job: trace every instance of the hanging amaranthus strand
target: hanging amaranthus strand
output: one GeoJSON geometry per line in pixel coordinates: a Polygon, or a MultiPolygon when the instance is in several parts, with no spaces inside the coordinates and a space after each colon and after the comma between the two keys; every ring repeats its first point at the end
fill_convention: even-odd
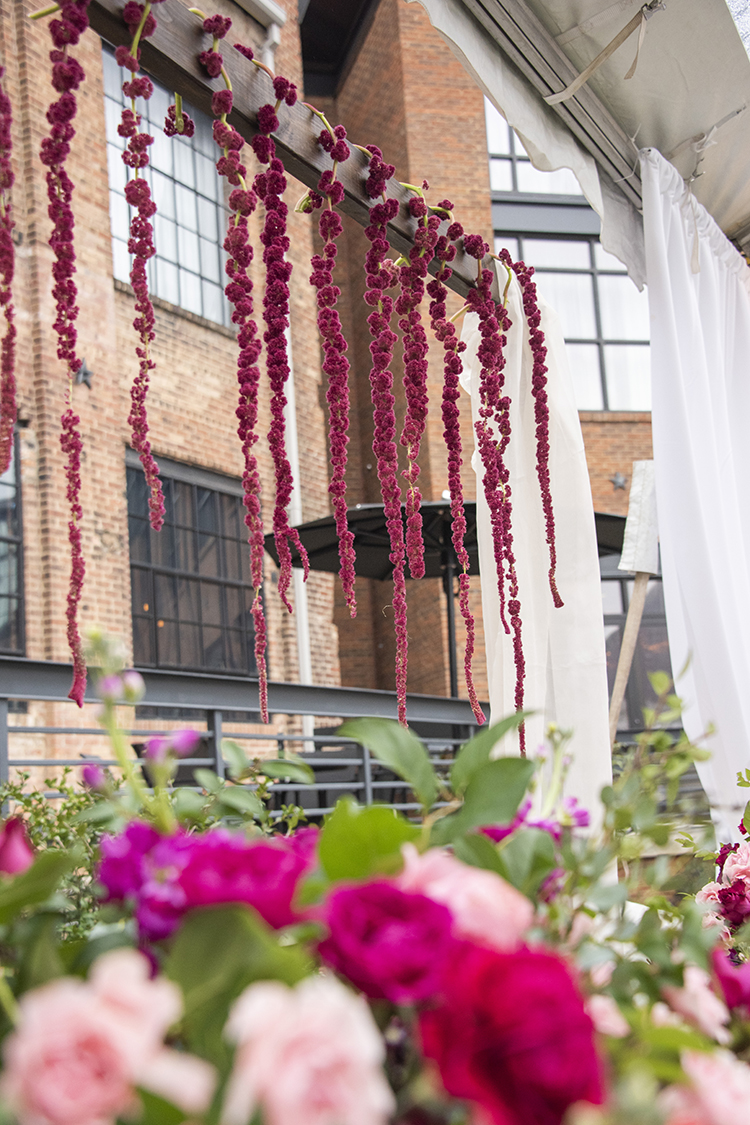
{"type": "MultiPolygon", "coordinates": [[[[12,113],[10,100],[4,89],[0,86],[0,300],[6,325],[0,350],[0,476],[7,471],[11,463],[13,448],[13,434],[17,415],[15,369],[15,347],[16,333],[12,295],[12,285],[14,273],[14,247],[12,239],[14,224],[10,191],[14,182],[11,160],[12,142],[12,113]]],[[[4,74],[4,68],[0,67],[0,79],[4,74]]]]}
{"type": "MultiPolygon", "coordinates": [[[[481,269],[481,261],[490,249],[479,236],[469,235],[464,238],[464,251],[478,260],[478,278],[476,287],[467,297],[467,306],[478,314],[481,339],[478,350],[480,365],[479,418],[475,424],[478,449],[484,470],[483,485],[490,513],[494,555],[496,566],[501,619],[506,632],[512,632],[516,680],[514,699],[516,710],[522,710],[524,698],[525,661],[523,651],[519,591],[513,546],[511,485],[504,457],[510,437],[510,398],[503,395],[505,357],[503,351],[507,338],[500,331],[507,332],[511,326],[506,310],[493,302],[491,289],[494,271],[481,269]],[[508,587],[506,606],[505,585],[506,571],[508,587]],[[505,615],[506,608],[510,622],[510,627],[505,615]]],[[[525,728],[521,725],[519,735],[521,753],[525,756],[525,728]]]]}
{"type": "Polygon", "coordinates": [[[332,475],[328,490],[332,498],[339,547],[340,575],[344,596],[352,618],[356,616],[354,535],[348,526],[346,496],[346,476],[350,402],[349,398],[347,346],[336,305],[342,290],[332,282],[337,253],[336,239],[343,231],[342,219],[333,208],[343,199],[344,188],[336,178],[336,166],[349,158],[350,149],[346,142],[346,129],[340,125],[332,128],[322,114],[309,107],[322,120],[324,127],[318,138],[321,147],[333,157],[333,169],[324,173],[319,183],[317,192],[309,192],[298,205],[298,210],[307,211],[318,209],[327,200],[319,220],[319,232],[324,245],[323,254],[312,256],[310,284],[315,287],[318,307],[318,324],[324,355],[322,367],[328,378],[326,397],[329,409],[329,434],[332,475]]]}
{"type": "Polygon", "coordinates": [[[87,0],[70,0],[60,5],[60,18],[49,22],[53,48],[50,54],[53,87],[61,97],[48,108],[47,119],[51,127],[50,135],[42,141],[40,159],[47,168],[46,179],[49,205],[48,212],[53,225],[49,243],[55,257],[52,272],[54,281],[53,292],[57,314],[53,326],[58,338],[57,356],[64,362],[67,372],[66,405],[62,418],[61,446],[66,457],[67,496],[70,514],[68,533],[71,552],[71,570],[66,612],[67,636],[73,660],[74,677],[69,697],[82,707],[86,685],[86,669],[78,624],[78,610],[85,572],[81,545],[80,458],[82,444],[78,426],[81,420],[72,410],[73,380],[81,366],[76,350],[77,288],[75,284],[74,216],[72,208],[73,184],[65,168],[75,130],[72,123],[77,111],[76,92],[85,76],[81,63],[69,54],[69,48],[77,44],[83,31],[88,27],[87,0]]]}
{"type": "Polygon", "coordinates": [[[420,312],[429,264],[433,257],[441,219],[437,214],[428,215],[423,193],[428,186],[425,180],[421,189],[412,185],[403,185],[418,194],[409,201],[410,214],[419,221],[414,243],[409,253],[409,262],[399,268],[400,293],[395,306],[403,336],[404,380],[406,411],[400,443],[407,450],[407,467],[403,473],[408,485],[406,500],[406,551],[412,578],[423,578],[425,571],[420,492],[418,485],[420,470],[418,459],[428,411],[427,377],[428,373],[428,343],[420,312]]]}
{"type": "Polygon", "coordinates": [[[537,445],[536,460],[550,561],[549,573],[549,585],[555,607],[560,609],[564,604],[557,588],[556,579],[556,549],[555,524],[550,485],[549,460],[549,412],[547,390],[547,376],[545,336],[540,328],[541,316],[536,295],[536,286],[533,280],[534,269],[521,261],[514,264],[507,249],[500,252],[500,259],[515,272],[521,285],[524,310],[529,327],[529,341],[533,356],[532,393],[534,400],[537,445]]]}
{"type": "MultiPolygon", "coordinates": [[[[474,715],[480,725],[485,721],[473,681],[472,663],[475,646],[475,622],[470,606],[469,554],[465,546],[466,522],[461,475],[463,461],[459,408],[457,404],[460,396],[459,378],[462,370],[460,355],[466,348],[466,344],[459,340],[455,325],[447,317],[446,297],[448,292],[445,283],[453,275],[448,263],[455,258],[456,248],[451,244],[464,234],[461,223],[451,222],[446,233],[438,239],[434,253],[441,263],[435,278],[427,284],[427,291],[432,299],[429,309],[432,329],[444,352],[444,377],[442,403],[443,434],[448,452],[448,480],[451,502],[452,530],[452,543],[461,571],[459,575],[459,607],[465,625],[464,672],[467,691],[474,715]]],[[[452,202],[444,199],[435,210],[452,218],[452,202]]]]}
{"type": "Polygon", "coordinates": [[[148,183],[141,173],[149,164],[148,148],[153,142],[153,136],[139,130],[142,118],[136,110],[136,98],[148,100],[153,92],[153,84],[146,76],[137,76],[140,57],[139,42],[153,34],[157,24],[150,7],[159,0],[143,4],[128,0],[123,9],[123,18],[133,36],[130,48],[123,46],[116,48],[115,57],[118,64],[131,72],[132,78],[123,84],[123,91],[130,100],[130,109],[124,107],[118,133],[129,142],[122,158],[127,167],[133,170],[133,177],[125,186],[125,196],[133,211],[130,228],[128,250],[133,257],[130,278],[135,295],[136,318],[132,322],[140,341],[136,351],[140,367],[131,387],[131,408],[128,420],[131,430],[131,444],[139,455],[149,489],[150,524],[158,532],[163,525],[165,512],[163,493],[157,464],[151,451],[146,404],[151,371],[156,367],[149,350],[155,337],[155,315],[148,288],[147,263],[155,253],[151,220],[156,211],[148,183]]]}
{"type": "MultiPolygon", "coordinates": [[[[391,549],[389,557],[393,568],[393,603],[396,644],[395,678],[399,721],[406,726],[406,690],[408,651],[407,610],[405,583],[405,544],[401,505],[396,437],[395,401],[391,366],[397,337],[390,327],[394,301],[383,292],[397,282],[396,268],[385,259],[389,248],[386,225],[399,213],[396,199],[384,199],[370,208],[369,223],[364,232],[371,244],[365,260],[366,282],[365,302],[373,309],[367,319],[372,341],[370,348],[373,365],[370,373],[371,395],[374,412],[373,451],[375,455],[391,549]]],[[[385,187],[394,172],[393,166],[384,164],[381,151],[374,146],[366,146],[371,158],[365,191],[370,198],[384,197],[385,187]]]]}
{"type": "MultiPolygon", "coordinates": [[[[243,456],[243,502],[245,509],[245,522],[249,535],[251,580],[254,590],[252,610],[255,660],[259,681],[259,704],[262,722],[269,723],[266,652],[267,632],[262,594],[263,580],[264,544],[261,504],[261,480],[254,448],[258,440],[257,433],[261,342],[253,315],[253,285],[249,272],[254,253],[249,241],[248,218],[256,208],[257,196],[246,184],[247,169],[241,161],[242,138],[226,121],[234,103],[231,84],[222,63],[219,73],[223,75],[227,88],[212,95],[212,111],[217,119],[214,123],[214,139],[223,151],[217,162],[217,172],[226,178],[232,189],[229,194],[230,215],[224,245],[228,257],[225,268],[228,278],[225,293],[233,307],[232,320],[238,327],[239,352],[237,374],[239,398],[236,414],[243,456]]],[[[229,28],[229,19],[216,22],[223,17],[210,17],[204,20],[204,31],[214,35],[214,43],[209,55],[211,60],[217,54],[218,41],[229,28]]],[[[250,49],[242,48],[246,56],[250,49]]]]}
{"type": "Polygon", "coordinates": [[[285,259],[291,244],[285,230],[288,208],[282,197],[287,184],[282,162],[275,156],[275,144],[270,134],[278,128],[277,110],[283,101],[291,107],[297,100],[296,86],[278,75],[273,80],[276,104],[260,106],[257,117],[259,133],[253,138],[252,147],[260,163],[268,165],[268,170],[257,174],[253,185],[265,208],[265,217],[261,240],[264,247],[263,261],[266,267],[266,287],[263,302],[267,367],[271,391],[269,442],[275,471],[276,491],[273,524],[274,538],[280,566],[278,592],[288,611],[293,611],[287,595],[291,577],[292,559],[290,545],[294,545],[303,563],[305,580],[309,573],[309,560],[296,529],[289,525],[288,510],[294,483],[285,445],[285,387],[290,373],[287,338],[292,264],[285,259]]]}

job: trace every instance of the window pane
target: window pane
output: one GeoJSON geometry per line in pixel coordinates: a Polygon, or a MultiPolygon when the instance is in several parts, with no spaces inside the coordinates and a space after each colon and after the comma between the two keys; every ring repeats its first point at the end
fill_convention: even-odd
{"type": "Polygon", "coordinates": [[[113,276],[118,280],[125,282],[129,282],[130,267],[130,258],[127,249],[127,243],[113,237],[112,242],[113,266],[113,276]]]}
{"type": "Polygon", "coordinates": [[[152,665],[156,664],[153,633],[153,626],[151,618],[133,617],[133,657],[135,665],[152,665]]]}
{"type": "Polygon", "coordinates": [[[180,666],[180,658],[178,636],[178,628],[176,622],[157,619],[156,624],[157,660],[158,664],[175,667],[180,666]]]}
{"type": "Polygon", "coordinates": [[[226,309],[223,292],[220,286],[209,281],[202,281],[202,287],[203,309],[202,315],[213,322],[220,324],[225,323],[226,319],[225,313],[226,309]]]}
{"type": "Polygon", "coordinates": [[[204,624],[221,626],[223,623],[221,589],[217,584],[202,582],[201,587],[201,619],[204,624]]]}
{"type": "Polygon", "coordinates": [[[515,262],[519,259],[519,246],[517,238],[503,236],[496,236],[494,240],[495,248],[495,253],[499,254],[502,249],[507,249],[515,262]]]}
{"type": "Polygon", "coordinates": [[[148,563],[151,561],[150,554],[150,539],[149,526],[146,520],[130,516],[129,521],[130,558],[135,561],[148,563]]]}
{"type": "Polygon", "coordinates": [[[603,612],[605,616],[612,615],[618,615],[623,613],[622,589],[619,580],[605,580],[601,583],[603,607],[603,612]]]}
{"type": "Polygon", "coordinates": [[[226,646],[227,667],[233,669],[242,669],[250,667],[246,653],[245,641],[243,633],[235,630],[229,630],[224,633],[226,646]]]}
{"type": "Polygon", "coordinates": [[[123,194],[127,181],[127,170],[121,159],[121,152],[114,146],[108,143],[107,148],[108,176],[110,189],[123,194]]]}
{"type": "Polygon", "coordinates": [[[219,180],[214,161],[205,156],[195,153],[196,185],[199,193],[211,200],[219,200],[219,180]]]}
{"type": "Polygon", "coordinates": [[[174,222],[157,214],[155,218],[154,230],[155,238],[155,245],[159,256],[168,260],[173,263],[177,261],[177,227],[174,222]]]}
{"type": "Polygon", "coordinates": [[[240,554],[243,549],[243,545],[235,539],[222,539],[223,546],[225,569],[225,574],[227,578],[234,580],[241,581],[242,579],[240,554]]]}
{"type": "Polygon", "coordinates": [[[197,200],[198,212],[198,229],[201,237],[214,243],[218,249],[219,233],[217,219],[217,206],[211,201],[198,196],[197,200]]]}
{"type": "Polygon", "coordinates": [[[176,527],[174,531],[175,545],[175,567],[180,570],[190,572],[195,572],[195,533],[191,530],[176,527]]]}
{"type": "Polygon", "coordinates": [[[183,269],[179,269],[180,291],[180,305],[187,310],[192,312],[198,315],[202,315],[201,285],[200,278],[195,274],[183,269]]]}
{"type": "Polygon", "coordinates": [[[196,185],[195,180],[193,154],[192,149],[188,143],[175,137],[173,143],[174,176],[181,184],[194,189],[196,185]]]}
{"type": "Polygon", "coordinates": [[[233,587],[227,587],[225,591],[227,606],[227,620],[230,627],[241,628],[245,625],[244,593],[244,589],[233,587]]]}
{"type": "Polygon", "coordinates": [[[172,180],[154,170],[153,175],[153,184],[152,188],[154,200],[157,206],[157,214],[163,217],[174,219],[175,213],[174,184],[172,180]]]}
{"type": "Polygon", "coordinates": [[[173,175],[173,148],[172,139],[167,137],[161,129],[152,126],[152,133],[155,142],[149,147],[149,156],[152,168],[160,171],[169,176],[173,175]]]}
{"type": "Polygon", "coordinates": [[[490,187],[492,191],[504,191],[509,192],[513,190],[512,173],[512,165],[510,160],[493,159],[490,160],[490,187]]]}
{"type": "Polygon", "coordinates": [[[178,259],[180,266],[197,274],[200,270],[199,247],[199,241],[198,237],[195,233],[181,226],[177,228],[178,232],[178,237],[179,255],[178,259]]]}
{"type": "Polygon", "coordinates": [[[165,524],[161,531],[157,533],[152,529],[150,533],[151,558],[154,565],[174,569],[176,565],[176,561],[174,537],[174,530],[169,524],[165,524]]]}
{"type": "Polygon", "coordinates": [[[178,615],[178,610],[176,586],[176,580],[172,575],[155,574],[154,578],[156,614],[158,618],[165,618],[176,619],[178,615]]]}
{"type": "Polygon", "coordinates": [[[242,500],[238,497],[226,494],[219,494],[218,498],[220,511],[221,530],[224,535],[238,538],[243,534],[244,526],[241,521],[243,511],[242,500]]]}
{"type": "Polygon", "coordinates": [[[604,349],[608,402],[610,410],[628,410],[649,411],[651,406],[649,347],[644,345],[606,345],[604,349]]]}
{"type": "Polygon", "coordinates": [[[155,268],[156,274],[154,288],[155,295],[174,305],[179,306],[179,272],[175,263],[158,256],[155,260],[155,268]]]}
{"type": "Polygon", "coordinates": [[[204,666],[200,641],[200,626],[192,624],[180,624],[180,646],[181,662],[184,667],[190,667],[199,668],[204,666]]]}
{"type": "Polygon", "coordinates": [[[136,567],[131,567],[131,587],[132,609],[133,615],[153,615],[154,611],[152,588],[152,575],[150,571],[136,567]]]}
{"type": "Polygon", "coordinates": [[[621,261],[615,256],[604,250],[598,240],[595,244],[595,262],[598,269],[603,270],[615,270],[621,272],[625,272],[625,267],[621,261]]]}
{"type": "Polygon", "coordinates": [[[17,537],[19,533],[16,505],[16,486],[0,484],[0,536],[17,537]]]}
{"type": "Polygon", "coordinates": [[[177,596],[178,616],[184,622],[198,623],[201,619],[199,589],[200,585],[197,581],[186,578],[177,578],[177,596]]]}
{"type": "Polygon", "coordinates": [[[566,338],[596,338],[593,291],[593,278],[589,275],[580,275],[540,272],[536,278],[537,285],[548,303],[558,312],[566,338]]]}
{"type": "Polygon", "coordinates": [[[510,150],[509,135],[509,129],[505,119],[491,102],[485,97],[484,101],[487,136],[487,145],[489,153],[498,154],[509,154],[510,150]]]}
{"type": "Polygon", "coordinates": [[[126,138],[121,137],[118,133],[118,126],[120,125],[122,108],[120,103],[109,98],[105,98],[105,115],[106,135],[109,143],[120,150],[124,150],[126,143],[126,138]]]}
{"type": "Polygon", "coordinates": [[[104,50],[102,59],[103,65],[104,91],[106,95],[113,98],[119,102],[122,98],[122,85],[123,79],[121,71],[114,59],[114,55],[104,50]]]}
{"type": "Polygon", "coordinates": [[[652,580],[648,582],[644,611],[644,615],[654,615],[665,616],[665,607],[663,593],[663,585],[661,581],[656,580],[652,580]]]}
{"type": "Polygon", "coordinates": [[[175,522],[186,527],[195,527],[195,518],[193,508],[193,487],[185,482],[175,480],[172,482],[174,499],[175,522]]]}
{"type": "Polygon", "coordinates": [[[217,537],[199,533],[198,538],[199,564],[199,573],[208,576],[220,577],[219,562],[219,542],[217,537]]]}
{"type": "Polygon", "coordinates": [[[591,269],[590,244],[584,240],[551,240],[524,238],[524,259],[527,265],[536,267],[556,267],[582,269],[591,269]]]}
{"type": "Polygon", "coordinates": [[[176,217],[179,224],[193,231],[197,231],[197,205],[196,196],[194,192],[179,183],[175,183],[176,217]]]}
{"type": "Polygon", "coordinates": [[[565,168],[549,172],[537,170],[529,161],[518,161],[516,165],[517,183],[517,191],[527,193],[560,194],[581,196],[581,189],[577,179],[570,169],[565,168]]]}
{"type": "Polygon", "coordinates": [[[147,104],[149,117],[150,121],[157,125],[161,125],[166,117],[168,108],[170,103],[173,99],[169,93],[161,86],[157,83],[154,83],[154,89],[152,95],[147,104]]]}
{"type": "Polygon", "coordinates": [[[221,629],[204,627],[203,630],[203,665],[210,668],[221,668],[225,667],[223,636],[221,629]]]}
{"type": "Polygon", "coordinates": [[[6,542],[0,541],[0,594],[12,595],[16,594],[18,586],[17,563],[18,545],[6,542]]]}
{"type": "Polygon", "coordinates": [[[218,497],[216,493],[204,488],[197,488],[197,501],[198,527],[200,531],[215,533],[219,533],[219,520],[218,497]]]}
{"type": "Polygon", "coordinates": [[[566,351],[574,385],[577,410],[603,410],[603,397],[599,347],[595,344],[566,344],[566,351]]]}
{"type": "Polygon", "coordinates": [[[627,275],[620,276],[602,276],[598,280],[603,334],[605,339],[649,340],[650,333],[648,297],[645,290],[639,293],[636,287],[627,275]]]}

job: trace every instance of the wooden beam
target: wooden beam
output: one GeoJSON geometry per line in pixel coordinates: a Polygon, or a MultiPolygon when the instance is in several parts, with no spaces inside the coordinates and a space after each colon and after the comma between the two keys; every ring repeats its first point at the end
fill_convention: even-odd
{"type": "MultiPolygon", "coordinates": [[[[142,68],[167,89],[178,92],[195,107],[211,116],[211,94],[225,85],[221,79],[210,80],[198,62],[198,53],[210,46],[210,39],[202,31],[201,21],[180,2],[159,4],[155,11],[158,25],[155,35],[142,43],[142,68]]],[[[278,155],[289,174],[309,187],[316,188],[323,171],[330,169],[332,161],[316,141],[321,129],[320,122],[299,102],[293,107],[282,106],[279,112],[279,130],[274,136],[278,155]]],[[[229,120],[247,142],[257,133],[257,112],[260,106],[275,101],[269,76],[244,58],[225,41],[223,50],[224,64],[234,89],[234,107],[229,120]]],[[[353,149],[350,158],[336,170],[346,196],[338,208],[363,226],[367,224],[371,202],[364,192],[368,161],[358,150],[353,149]]],[[[113,46],[130,45],[131,35],[122,19],[122,4],[117,0],[91,0],[88,10],[91,28],[113,46]]],[[[413,246],[417,223],[408,212],[408,201],[413,195],[392,180],[388,186],[388,196],[398,199],[400,206],[397,217],[389,226],[388,241],[399,253],[407,255],[413,246]]],[[[464,297],[475,284],[477,261],[460,251],[452,265],[454,273],[447,285],[464,297]]],[[[367,137],[350,139],[365,144],[369,141],[367,137]]]]}

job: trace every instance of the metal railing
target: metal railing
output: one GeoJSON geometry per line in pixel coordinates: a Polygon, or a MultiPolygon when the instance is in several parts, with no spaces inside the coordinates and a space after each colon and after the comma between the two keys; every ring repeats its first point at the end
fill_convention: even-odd
{"type": "MultiPolygon", "coordinates": [[[[310,818],[328,813],[341,795],[351,794],[362,804],[383,803],[406,811],[419,808],[407,786],[356,742],[336,736],[337,720],[364,717],[397,718],[396,694],[377,690],[278,683],[269,683],[270,726],[264,727],[259,720],[257,680],[240,677],[140,669],[147,690],[136,711],[136,725],[126,731],[132,745],[168,731],[138,724],[138,717],[149,710],[156,720],[166,709],[177,709],[183,723],[206,722],[198,755],[181,762],[175,784],[192,784],[192,770],[208,766],[224,777],[222,741],[227,736],[242,743],[252,760],[254,743],[261,750],[284,757],[290,745],[305,747],[297,754],[314,769],[315,783],[277,782],[273,785],[274,803],[299,804],[310,818]],[[282,729],[293,724],[296,716],[313,716],[318,724],[311,735],[282,729]],[[224,729],[228,726],[254,729],[224,729]]],[[[19,704],[67,703],[72,671],[67,664],[0,657],[0,782],[8,780],[13,770],[84,766],[88,761],[116,767],[116,760],[81,749],[78,756],[64,755],[48,757],[11,753],[21,739],[31,736],[103,739],[102,728],[89,725],[24,724],[15,717],[19,704]]],[[[411,695],[406,698],[408,723],[422,737],[435,764],[447,764],[477,726],[468,701],[435,696],[411,695]]],[[[84,702],[92,704],[99,702],[90,684],[84,702]]]]}

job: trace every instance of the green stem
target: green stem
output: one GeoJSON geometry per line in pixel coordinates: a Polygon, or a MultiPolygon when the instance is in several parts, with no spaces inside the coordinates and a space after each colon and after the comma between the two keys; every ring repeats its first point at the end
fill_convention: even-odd
{"type": "Polygon", "coordinates": [[[18,1024],[20,1017],[20,1011],[18,1003],[9,985],[6,977],[4,968],[0,968],[0,1005],[5,1012],[13,1027],[18,1024]]]}
{"type": "Polygon", "coordinates": [[[36,20],[44,18],[50,15],[54,14],[60,10],[60,4],[53,4],[45,8],[38,10],[30,14],[29,17],[32,20],[36,20]]]}
{"type": "Polygon", "coordinates": [[[182,97],[179,93],[175,92],[175,123],[178,134],[183,134],[184,125],[183,110],[183,102],[182,97]]]}
{"type": "Polygon", "coordinates": [[[147,0],[143,12],[140,22],[134,36],[131,47],[131,55],[135,58],[137,58],[137,53],[142,32],[151,10],[151,4],[150,0],[147,0]]]}
{"type": "Polygon", "coordinates": [[[100,719],[108,735],[116,757],[125,777],[126,781],[140,804],[144,809],[149,810],[151,803],[145,784],[133,768],[133,763],[128,754],[123,733],[117,725],[114,706],[110,703],[104,703],[104,715],[100,719]]]}

